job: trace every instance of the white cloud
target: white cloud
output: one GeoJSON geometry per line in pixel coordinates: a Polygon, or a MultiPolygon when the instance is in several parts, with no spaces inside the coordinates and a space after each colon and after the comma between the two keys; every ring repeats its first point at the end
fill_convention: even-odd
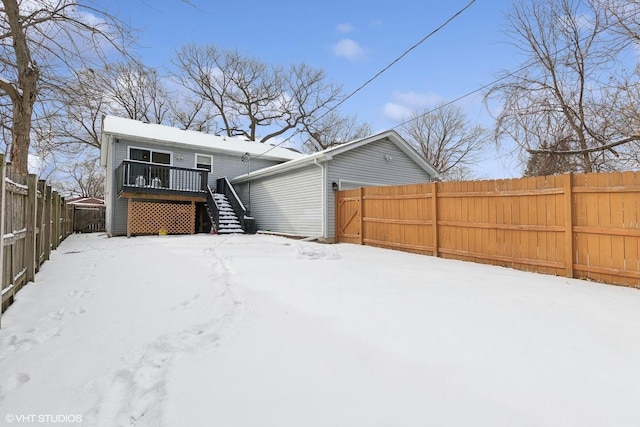
{"type": "Polygon", "coordinates": [[[354,31],[354,29],[352,25],[348,23],[343,23],[336,26],[336,31],[340,33],[350,33],[354,31]]]}
{"type": "Polygon", "coordinates": [[[382,113],[384,117],[390,120],[401,122],[409,118],[413,112],[413,110],[407,106],[391,102],[384,104],[382,113]]]}
{"type": "Polygon", "coordinates": [[[403,92],[399,91],[395,91],[391,97],[394,101],[409,107],[417,108],[434,107],[444,101],[442,97],[433,93],[417,93],[413,91],[403,92]]]}
{"type": "Polygon", "coordinates": [[[406,120],[414,113],[427,108],[432,108],[443,102],[445,98],[433,93],[419,93],[412,91],[403,92],[401,91],[395,91],[392,95],[392,101],[385,104],[382,111],[383,116],[389,120],[400,121],[406,120]]]}
{"type": "Polygon", "coordinates": [[[360,44],[353,40],[346,38],[339,41],[333,48],[333,52],[336,56],[345,58],[351,61],[357,61],[363,59],[367,56],[367,52],[360,44]]]}

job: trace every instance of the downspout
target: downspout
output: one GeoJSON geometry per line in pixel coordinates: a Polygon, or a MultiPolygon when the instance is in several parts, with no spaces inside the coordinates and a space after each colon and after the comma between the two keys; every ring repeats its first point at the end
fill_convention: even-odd
{"type": "Polygon", "coordinates": [[[104,190],[105,212],[105,230],[108,237],[112,237],[114,231],[113,228],[114,223],[112,215],[113,215],[115,201],[114,194],[117,194],[114,190],[115,180],[115,171],[114,158],[113,154],[114,150],[113,144],[117,143],[119,140],[111,135],[108,136],[108,141],[105,145],[106,154],[104,154],[105,182],[104,190]]]}
{"type": "Polygon", "coordinates": [[[251,179],[250,175],[252,171],[251,170],[251,157],[249,151],[240,157],[242,162],[247,162],[247,191],[248,195],[246,207],[246,215],[251,217],[251,179]]]}
{"type": "Polygon", "coordinates": [[[318,159],[314,159],[314,164],[322,169],[321,180],[322,178],[322,225],[322,237],[324,240],[327,236],[326,234],[327,224],[327,185],[326,168],[324,163],[319,163],[318,159]]]}

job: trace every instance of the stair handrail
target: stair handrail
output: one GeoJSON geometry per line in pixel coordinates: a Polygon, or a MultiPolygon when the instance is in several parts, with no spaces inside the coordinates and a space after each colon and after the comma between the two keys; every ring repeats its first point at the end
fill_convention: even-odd
{"type": "Polygon", "coordinates": [[[235,190],[227,178],[228,177],[218,178],[217,183],[217,192],[225,195],[234,211],[240,223],[241,230],[246,230],[245,225],[245,219],[247,216],[247,210],[235,191],[235,190]]]}
{"type": "Polygon", "coordinates": [[[207,184],[207,200],[206,202],[210,212],[211,211],[213,224],[217,227],[219,223],[219,208],[213,196],[214,191],[207,184]]]}

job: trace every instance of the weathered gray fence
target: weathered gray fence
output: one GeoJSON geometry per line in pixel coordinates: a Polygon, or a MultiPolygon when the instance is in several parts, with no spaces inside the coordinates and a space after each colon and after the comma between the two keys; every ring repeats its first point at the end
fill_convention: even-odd
{"type": "Polygon", "coordinates": [[[36,175],[23,176],[13,172],[10,164],[6,163],[4,155],[0,154],[0,267],[1,313],[15,300],[17,292],[28,283],[35,280],[35,276],[43,262],[49,259],[50,254],[73,230],[73,207],[66,204],[65,199],[42,180],[38,180],[36,175]]]}
{"type": "Polygon", "coordinates": [[[84,206],[74,205],[73,222],[73,231],[77,233],[82,233],[105,232],[105,222],[106,206],[84,206]]]}

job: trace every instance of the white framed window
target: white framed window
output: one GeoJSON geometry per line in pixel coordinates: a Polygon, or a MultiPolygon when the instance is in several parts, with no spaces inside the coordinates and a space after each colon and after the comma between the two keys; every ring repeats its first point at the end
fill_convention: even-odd
{"type": "Polygon", "coordinates": [[[136,147],[128,147],[128,152],[129,160],[136,162],[129,165],[127,174],[129,184],[142,187],[147,186],[151,186],[157,188],[170,187],[171,177],[169,168],[167,166],[172,166],[172,152],[136,147]]]}
{"type": "Polygon", "coordinates": [[[172,164],[172,152],[148,149],[141,148],[135,147],[129,147],[129,160],[132,160],[155,164],[170,165],[172,164]]]}
{"type": "Polygon", "coordinates": [[[203,169],[209,171],[207,172],[212,172],[212,167],[213,157],[210,155],[200,154],[196,154],[195,157],[195,168],[198,169],[203,169]]]}

